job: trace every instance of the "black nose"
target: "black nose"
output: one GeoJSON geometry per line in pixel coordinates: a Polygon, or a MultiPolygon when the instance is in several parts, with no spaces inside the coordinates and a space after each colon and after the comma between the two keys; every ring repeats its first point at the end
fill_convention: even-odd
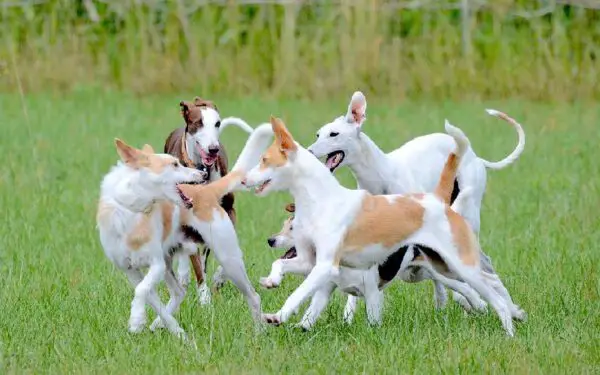
{"type": "Polygon", "coordinates": [[[275,239],[273,238],[269,238],[267,241],[270,247],[274,247],[275,243],[275,239]]]}
{"type": "Polygon", "coordinates": [[[208,150],[210,155],[217,155],[219,153],[220,149],[218,146],[210,146],[208,150]]]}

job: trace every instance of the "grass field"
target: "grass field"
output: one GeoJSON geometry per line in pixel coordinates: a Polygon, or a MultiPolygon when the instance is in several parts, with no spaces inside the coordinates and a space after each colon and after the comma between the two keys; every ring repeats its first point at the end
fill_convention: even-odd
{"type": "MultiPolygon", "coordinates": [[[[290,327],[269,328],[262,334],[254,336],[249,313],[241,295],[229,283],[209,307],[199,307],[191,287],[177,318],[198,347],[184,345],[166,332],[131,335],[126,330],[132,292],[123,274],[110,265],[100,246],[94,220],[101,178],[118,159],[112,141],[117,136],[139,147],[147,142],[160,149],[169,130],[181,124],[177,103],[196,94],[138,98],[123,94],[81,90],[67,96],[41,95],[37,96],[0,95],[1,147],[4,162],[0,172],[0,203],[4,217],[0,231],[0,267],[2,272],[0,296],[0,373],[495,373],[584,374],[600,373],[600,263],[598,133],[599,110],[597,104],[557,105],[517,102],[453,103],[427,102],[390,104],[371,100],[365,131],[385,150],[391,150],[414,136],[442,130],[444,117],[462,128],[469,136],[476,152],[489,160],[499,159],[512,150],[517,141],[513,130],[502,121],[487,117],[483,109],[489,107],[506,111],[523,124],[527,134],[526,150],[516,164],[502,171],[490,171],[483,209],[481,241],[516,302],[530,314],[528,322],[517,325],[515,338],[507,339],[495,314],[466,316],[453,302],[442,313],[434,310],[431,282],[414,285],[396,283],[386,291],[383,327],[368,328],[362,302],[352,327],[342,323],[343,296],[337,294],[312,332],[304,333],[290,327]]],[[[266,237],[278,230],[285,215],[283,205],[291,199],[286,193],[258,199],[247,193],[237,194],[238,230],[248,270],[255,287],[278,254],[266,248],[266,237]]],[[[344,112],[348,95],[340,95],[335,102],[291,102],[215,99],[223,116],[239,115],[254,125],[268,120],[270,113],[283,117],[300,143],[309,145],[318,127],[344,112]]],[[[290,275],[279,290],[259,290],[266,313],[276,311],[301,279],[290,275]]],[[[241,130],[227,129],[222,138],[233,160],[245,139],[241,130]]],[[[338,175],[348,187],[354,183],[346,170],[338,175]]],[[[210,258],[210,275],[216,262],[210,258]]]]}

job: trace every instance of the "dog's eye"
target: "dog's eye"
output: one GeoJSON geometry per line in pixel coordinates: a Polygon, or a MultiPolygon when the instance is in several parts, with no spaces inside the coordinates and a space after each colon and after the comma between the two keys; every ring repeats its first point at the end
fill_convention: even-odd
{"type": "Polygon", "coordinates": [[[216,128],[219,128],[221,125],[221,121],[218,121],[215,125],[216,128]]]}
{"type": "Polygon", "coordinates": [[[316,137],[318,140],[319,136],[319,133],[316,133],[316,137]]]}
{"type": "Polygon", "coordinates": [[[294,230],[293,229],[293,227],[291,224],[290,226],[290,231],[294,230]]]}
{"type": "Polygon", "coordinates": [[[332,132],[328,135],[331,137],[335,137],[339,135],[339,132],[332,132]]]}
{"type": "Polygon", "coordinates": [[[179,163],[178,161],[174,161],[172,164],[174,168],[175,168],[179,167],[179,163]]]}
{"type": "Polygon", "coordinates": [[[262,164],[266,164],[267,162],[267,158],[266,157],[262,157],[261,162],[262,164]]]}

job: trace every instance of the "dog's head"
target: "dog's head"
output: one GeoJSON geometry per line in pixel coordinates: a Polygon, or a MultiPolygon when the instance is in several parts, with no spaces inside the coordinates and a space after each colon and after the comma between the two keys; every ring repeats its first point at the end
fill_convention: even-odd
{"type": "Polygon", "coordinates": [[[281,119],[271,117],[270,121],[275,137],[273,142],[262,155],[260,159],[260,163],[247,173],[243,184],[249,187],[255,187],[255,195],[262,196],[267,195],[269,192],[289,189],[294,178],[294,165],[297,160],[297,155],[299,148],[292,136],[281,119]]]}
{"type": "Polygon", "coordinates": [[[281,229],[279,233],[273,235],[267,240],[268,244],[271,248],[278,248],[288,250],[294,246],[293,233],[293,223],[294,217],[295,207],[294,203],[289,203],[285,208],[287,212],[292,213],[292,215],[285,220],[281,229]]]}
{"type": "Polygon", "coordinates": [[[212,102],[196,97],[193,102],[183,101],[180,102],[181,112],[186,124],[186,139],[188,151],[193,160],[201,160],[204,165],[208,166],[212,166],[216,161],[220,151],[219,134],[219,128],[221,124],[221,119],[217,108],[212,102]]]}
{"type": "Polygon", "coordinates": [[[123,163],[128,167],[138,173],[138,177],[137,181],[140,185],[140,190],[152,195],[151,199],[165,199],[170,201],[177,205],[182,204],[188,207],[191,207],[191,200],[185,196],[177,186],[179,183],[202,183],[207,176],[204,172],[181,165],[178,159],[168,154],[156,154],[151,146],[147,144],[140,150],[129,145],[119,139],[115,139],[115,143],[117,151],[123,163]]]}
{"type": "Polygon", "coordinates": [[[366,111],[367,105],[365,96],[362,92],[358,91],[352,95],[346,115],[338,117],[334,121],[323,126],[318,130],[316,141],[307,149],[311,152],[318,158],[326,157],[325,163],[332,173],[339,167],[347,164],[351,162],[353,157],[359,157],[360,153],[360,145],[357,138],[360,136],[361,127],[366,118],[366,111]]]}

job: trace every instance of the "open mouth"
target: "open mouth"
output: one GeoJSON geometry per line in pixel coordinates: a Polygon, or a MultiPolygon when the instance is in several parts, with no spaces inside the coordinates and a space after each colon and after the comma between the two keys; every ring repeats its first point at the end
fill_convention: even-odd
{"type": "Polygon", "coordinates": [[[198,145],[197,145],[202,161],[203,164],[208,167],[212,166],[216,161],[218,157],[218,153],[216,154],[210,154],[205,151],[198,145]]]}
{"type": "Polygon", "coordinates": [[[265,188],[271,183],[271,179],[267,179],[267,180],[263,182],[255,188],[255,194],[259,194],[264,191],[265,188]]]}
{"type": "Polygon", "coordinates": [[[192,208],[193,206],[193,202],[192,198],[188,197],[180,188],[180,187],[176,185],[176,190],[179,196],[182,201],[183,205],[188,209],[192,208]]]}
{"type": "Polygon", "coordinates": [[[325,161],[326,166],[330,169],[330,172],[332,172],[340,165],[343,160],[346,154],[342,151],[334,151],[336,152],[329,153],[327,156],[326,163],[325,161]]]}

